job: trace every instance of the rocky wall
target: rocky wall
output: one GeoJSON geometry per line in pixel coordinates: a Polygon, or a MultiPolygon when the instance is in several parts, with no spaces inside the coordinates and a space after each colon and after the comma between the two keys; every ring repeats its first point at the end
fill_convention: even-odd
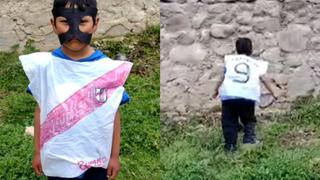
{"type": "MultiPolygon", "coordinates": [[[[4,51],[9,50],[11,46],[18,44],[23,47],[27,40],[31,39],[35,41],[36,46],[42,50],[50,50],[55,48],[59,45],[57,37],[52,31],[52,28],[50,24],[51,12],[53,0],[44,0],[40,1],[36,0],[1,0],[0,19],[0,51],[4,51]]],[[[100,25],[96,37],[103,35],[104,36],[121,36],[129,32],[138,32],[144,29],[149,25],[159,24],[159,1],[155,0],[97,0],[100,19],[100,25]]]]}
{"type": "MultiPolygon", "coordinates": [[[[262,59],[269,62],[268,75],[273,82],[273,87],[279,96],[279,100],[268,109],[274,110],[285,109],[299,96],[319,95],[320,82],[320,60],[320,0],[314,0],[228,0],[163,0],[160,4],[161,36],[161,112],[171,118],[182,119],[191,115],[199,115],[214,111],[219,105],[219,100],[213,98],[213,91],[223,68],[223,55],[235,53],[235,42],[238,37],[250,37],[253,42],[253,57],[262,59]]],[[[267,93],[264,88],[263,93],[267,93]]]]}

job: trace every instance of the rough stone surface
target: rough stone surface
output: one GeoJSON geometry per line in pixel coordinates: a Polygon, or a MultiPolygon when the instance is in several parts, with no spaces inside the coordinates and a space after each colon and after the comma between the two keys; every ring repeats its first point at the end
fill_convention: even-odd
{"type": "Polygon", "coordinates": [[[187,29],[190,26],[188,18],[184,15],[182,14],[178,14],[174,16],[168,19],[169,20],[164,23],[166,23],[165,26],[167,31],[171,32],[175,32],[187,29]]]}
{"type": "Polygon", "coordinates": [[[237,16],[236,21],[238,24],[243,25],[247,25],[251,24],[253,14],[251,13],[253,12],[245,11],[241,13],[237,16]]]}
{"type": "Polygon", "coordinates": [[[320,50],[320,37],[315,37],[311,38],[311,47],[317,50],[320,50]]]}
{"type": "Polygon", "coordinates": [[[313,75],[312,70],[309,66],[305,65],[303,65],[297,72],[293,74],[289,80],[288,85],[288,94],[289,98],[293,99],[296,97],[301,96],[305,96],[312,95],[315,89],[315,82],[314,82],[312,77],[313,75]]]}
{"type": "Polygon", "coordinates": [[[206,50],[199,44],[193,44],[195,45],[187,46],[180,45],[173,48],[170,53],[169,56],[170,61],[171,61],[184,64],[188,64],[192,63],[197,64],[203,60],[206,56],[207,54],[207,50],[206,50]]]}
{"type": "Polygon", "coordinates": [[[189,45],[193,43],[196,38],[197,34],[195,31],[191,31],[189,32],[185,32],[181,34],[178,38],[178,43],[184,45],[189,45]]]}
{"type": "Polygon", "coordinates": [[[214,14],[218,14],[223,13],[227,11],[228,11],[229,7],[229,5],[224,3],[216,3],[218,4],[209,5],[208,12],[209,13],[214,14]]]}
{"type": "Polygon", "coordinates": [[[16,43],[14,43],[19,41],[17,34],[13,31],[9,32],[1,32],[0,43],[0,48],[6,49],[10,50],[12,46],[16,45],[16,43]],[[9,37],[11,38],[8,38],[9,37]]]}
{"type": "Polygon", "coordinates": [[[291,11],[296,11],[304,7],[305,5],[306,7],[306,1],[304,0],[286,0],[284,6],[284,10],[291,11]]]}
{"type": "Polygon", "coordinates": [[[253,26],[253,30],[257,32],[275,32],[279,30],[280,28],[280,24],[279,19],[273,18],[263,18],[263,19],[256,21],[254,25],[253,26]]]}
{"type": "Polygon", "coordinates": [[[270,63],[274,63],[279,62],[284,60],[284,59],[281,55],[281,51],[279,47],[272,47],[274,48],[267,49],[263,52],[262,57],[265,60],[269,61],[270,63]]]}
{"type": "MultiPolygon", "coordinates": [[[[12,45],[19,44],[22,48],[27,40],[28,39],[32,39],[36,41],[37,47],[44,51],[50,50],[59,46],[57,37],[53,38],[52,29],[50,23],[52,3],[52,0],[44,0],[39,3],[39,1],[33,0],[13,0],[11,1],[5,1],[1,3],[0,18],[0,24],[4,25],[0,27],[0,50],[3,51],[9,50],[12,45]]],[[[121,36],[129,32],[138,32],[146,28],[146,25],[160,24],[160,19],[159,15],[160,11],[159,5],[161,4],[156,0],[137,0],[133,1],[127,0],[119,0],[115,1],[109,0],[97,0],[100,20],[100,25],[96,34],[95,38],[103,35],[112,36],[121,36]]]]}
{"type": "Polygon", "coordinates": [[[279,33],[279,38],[278,36],[279,44],[281,49],[287,52],[298,52],[302,51],[306,49],[308,40],[308,36],[310,36],[311,31],[310,27],[305,25],[293,24],[294,25],[289,25],[287,29],[279,33]]]}
{"type": "MultiPolygon", "coordinates": [[[[279,96],[279,101],[274,104],[268,111],[287,109],[298,96],[315,95],[320,94],[320,53],[316,53],[320,50],[320,1],[314,0],[257,0],[253,2],[232,0],[189,0],[176,3],[161,3],[161,24],[165,24],[161,28],[161,44],[161,87],[161,112],[174,120],[184,120],[189,116],[207,114],[218,109],[220,99],[212,97],[213,89],[216,85],[219,77],[223,71],[223,57],[227,54],[235,54],[235,42],[238,37],[249,37],[253,42],[253,58],[262,59],[269,62],[268,75],[272,80],[272,85],[279,96]],[[177,15],[181,19],[175,24],[171,22],[177,15]],[[174,24],[171,28],[169,24],[174,24]]],[[[267,91],[263,87],[263,92],[267,91]]]]}
{"type": "Polygon", "coordinates": [[[192,26],[196,29],[200,28],[204,21],[207,17],[207,14],[205,13],[201,13],[197,14],[192,20],[194,22],[192,23],[193,25],[192,26]]]}
{"type": "Polygon", "coordinates": [[[117,24],[113,26],[106,31],[106,35],[109,36],[119,36],[123,34],[128,33],[130,30],[121,24],[117,24]]]}
{"type": "Polygon", "coordinates": [[[235,48],[234,45],[234,43],[233,45],[230,41],[229,43],[224,43],[219,46],[221,47],[214,48],[214,52],[220,56],[222,56],[222,57],[226,54],[231,54],[235,48]]]}
{"type": "Polygon", "coordinates": [[[305,54],[297,53],[291,53],[293,54],[289,54],[286,59],[285,64],[286,67],[292,68],[296,68],[300,66],[304,63],[305,60],[306,62],[306,58],[305,54]]]}
{"type": "Polygon", "coordinates": [[[254,15],[258,16],[262,16],[262,17],[267,15],[268,16],[275,17],[279,17],[281,9],[281,7],[280,9],[281,4],[275,0],[271,1],[267,1],[260,0],[256,1],[254,8],[254,15]]]}
{"type": "Polygon", "coordinates": [[[226,38],[232,35],[235,31],[235,27],[233,25],[219,24],[213,24],[211,27],[211,35],[216,38],[226,38]]]}

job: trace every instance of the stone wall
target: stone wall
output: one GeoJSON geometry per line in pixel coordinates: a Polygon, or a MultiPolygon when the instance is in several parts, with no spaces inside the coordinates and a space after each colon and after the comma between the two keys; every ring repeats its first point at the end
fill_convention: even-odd
{"type": "Polygon", "coordinates": [[[179,118],[192,114],[201,114],[212,111],[219,103],[219,99],[213,99],[213,91],[218,79],[218,75],[222,73],[223,55],[235,53],[235,40],[239,37],[250,37],[253,41],[253,56],[269,62],[269,76],[273,81],[273,86],[280,98],[270,109],[285,109],[299,96],[318,95],[320,84],[320,63],[318,59],[320,55],[320,0],[251,0],[247,1],[225,0],[168,0],[160,2],[161,36],[161,112],[171,117],[179,118]]]}
{"type": "MultiPolygon", "coordinates": [[[[52,28],[50,24],[51,12],[53,0],[44,0],[40,1],[36,0],[1,0],[0,19],[0,51],[9,50],[12,45],[19,44],[23,47],[28,38],[36,41],[36,46],[42,50],[50,50],[57,47],[59,45],[57,37],[52,31],[52,28]]],[[[96,35],[116,36],[120,36],[130,32],[138,32],[144,29],[148,25],[159,24],[159,0],[97,0],[100,19],[100,25],[96,35]]]]}

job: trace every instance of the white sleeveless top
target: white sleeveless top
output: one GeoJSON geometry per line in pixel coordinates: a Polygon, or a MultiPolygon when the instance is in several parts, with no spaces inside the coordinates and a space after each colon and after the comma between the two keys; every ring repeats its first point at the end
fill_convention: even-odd
{"type": "Polygon", "coordinates": [[[264,61],[258,61],[252,58],[245,55],[229,55],[224,58],[226,70],[225,78],[220,89],[220,97],[236,97],[248,99],[253,100],[259,102],[260,96],[260,81],[259,77],[267,72],[268,62],[264,61]]]}
{"type": "Polygon", "coordinates": [[[80,62],[62,59],[47,52],[42,52],[25,55],[19,57],[25,72],[30,82],[29,87],[41,110],[40,117],[41,124],[40,139],[41,148],[40,153],[43,171],[46,176],[52,176],[70,178],[79,176],[90,167],[100,167],[107,168],[111,152],[113,131],[115,115],[121,101],[124,89],[123,86],[132,67],[132,63],[124,61],[116,61],[106,58],[97,61],[87,62],[80,62]]]}

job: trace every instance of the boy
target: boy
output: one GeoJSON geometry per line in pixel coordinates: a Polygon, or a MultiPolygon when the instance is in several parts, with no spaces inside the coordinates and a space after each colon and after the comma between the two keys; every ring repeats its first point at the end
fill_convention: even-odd
{"type": "Polygon", "coordinates": [[[120,148],[120,115],[118,111],[119,104],[128,102],[128,96],[125,92],[123,86],[132,66],[130,62],[120,61],[114,61],[106,57],[101,51],[95,50],[89,45],[93,34],[97,29],[99,21],[97,14],[97,5],[96,0],[54,0],[51,23],[54,31],[58,36],[61,47],[50,53],[35,53],[19,57],[29,81],[28,91],[32,94],[38,103],[35,110],[35,152],[32,165],[38,177],[43,172],[51,180],[76,179],[97,180],[114,179],[120,170],[119,154],[120,148]]]}
{"type": "Polygon", "coordinates": [[[259,143],[257,142],[255,130],[256,123],[255,112],[255,102],[259,102],[260,94],[260,80],[271,93],[276,100],[275,94],[263,75],[266,73],[268,64],[267,62],[254,60],[253,58],[249,57],[252,53],[252,43],[250,39],[246,38],[239,38],[236,42],[236,50],[239,55],[229,55],[225,56],[225,71],[223,76],[219,81],[214,92],[214,97],[218,95],[218,90],[221,85],[220,94],[222,105],[222,128],[225,141],[224,149],[228,152],[233,152],[238,148],[236,147],[237,141],[237,135],[239,127],[239,117],[244,127],[244,132],[243,143],[246,145],[259,143]]]}

